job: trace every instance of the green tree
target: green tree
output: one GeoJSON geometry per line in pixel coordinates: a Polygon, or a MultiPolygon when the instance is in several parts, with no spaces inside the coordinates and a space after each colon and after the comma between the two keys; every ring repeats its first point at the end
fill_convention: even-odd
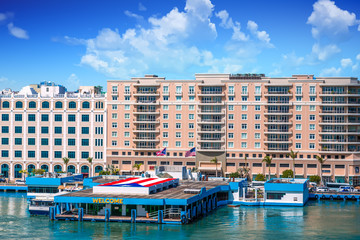
{"type": "Polygon", "coordinates": [[[143,164],[142,163],[138,163],[133,165],[133,169],[135,169],[139,172],[141,167],[143,164]]]}
{"type": "Polygon", "coordinates": [[[239,172],[233,172],[235,173],[230,173],[229,177],[230,175],[230,178],[239,178],[240,176],[239,172]]]}
{"type": "Polygon", "coordinates": [[[62,159],[65,165],[65,171],[63,172],[67,172],[68,170],[68,164],[70,160],[68,157],[63,157],[62,159]]]}
{"type": "Polygon", "coordinates": [[[92,157],[88,157],[87,160],[89,162],[90,166],[90,174],[89,174],[91,178],[91,176],[93,171],[92,166],[93,168],[92,161],[93,163],[93,158],[92,157]]]}
{"type": "Polygon", "coordinates": [[[262,174],[257,174],[255,178],[255,181],[265,181],[265,176],[262,174]]]}
{"type": "Polygon", "coordinates": [[[218,164],[218,160],[215,156],[214,159],[210,160],[211,163],[215,163],[216,171],[216,177],[218,177],[218,166],[217,168],[218,164]]]}
{"type": "Polygon", "coordinates": [[[292,157],[293,163],[293,178],[295,178],[295,159],[296,159],[299,152],[295,152],[291,149],[290,153],[286,155],[289,156],[290,156],[291,159],[292,157]]]}
{"type": "Polygon", "coordinates": [[[103,87],[99,85],[94,87],[95,91],[95,94],[101,94],[103,89],[103,87]]]}
{"type": "Polygon", "coordinates": [[[45,172],[45,170],[43,169],[33,169],[32,172],[34,175],[43,175],[45,172]]]}
{"type": "Polygon", "coordinates": [[[284,170],[282,173],[282,178],[293,178],[294,175],[292,170],[290,169],[286,169],[288,170],[284,170]]]}
{"type": "Polygon", "coordinates": [[[323,164],[325,163],[326,159],[324,159],[320,156],[317,155],[316,158],[318,161],[320,165],[320,183],[322,187],[323,185],[322,172],[323,164]]]}
{"type": "Polygon", "coordinates": [[[24,182],[25,180],[25,175],[28,174],[27,170],[20,170],[19,173],[21,173],[23,177],[24,182]]]}
{"type": "Polygon", "coordinates": [[[320,176],[316,175],[312,175],[314,176],[310,176],[309,179],[310,182],[316,182],[318,185],[321,181],[321,180],[320,176]]]}
{"type": "Polygon", "coordinates": [[[270,180],[271,176],[271,170],[272,156],[271,158],[268,154],[267,157],[266,155],[262,161],[263,162],[264,162],[268,165],[269,175],[268,174],[269,178],[268,180],[270,180]]]}

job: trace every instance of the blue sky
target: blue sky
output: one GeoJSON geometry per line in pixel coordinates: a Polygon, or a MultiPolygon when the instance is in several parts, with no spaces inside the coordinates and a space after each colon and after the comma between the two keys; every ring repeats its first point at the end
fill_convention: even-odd
{"type": "Polygon", "coordinates": [[[80,85],[106,85],[107,79],[126,79],[147,74],[155,74],[171,79],[194,79],[194,73],[264,73],[268,76],[290,76],[294,74],[313,74],[317,76],[346,76],[359,77],[360,69],[360,3],[355,0],[332,1],[328,0],[272,0],[241,0],[235,1],[205,0],[168,1],[152,0],[131,1],[57,0],[0,0],[0,89],[9,87],[17,91],[25,85],[42,81],[53,81],[65,85],[72,91],[80,85]]]}

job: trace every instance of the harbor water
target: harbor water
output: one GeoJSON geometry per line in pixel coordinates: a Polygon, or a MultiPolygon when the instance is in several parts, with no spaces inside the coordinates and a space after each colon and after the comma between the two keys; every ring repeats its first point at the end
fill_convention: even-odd
{"type": "Polygon", "coordinates": [[[304,207],[221,207],[206,217],[187,225],[171,225],[118,223],[58,221],[49,221],[48,217],[30,216],[27,210],[26,194],[0,193],[0,239],[21,239],[25,238],[38,239],[107,239],[111,238],[124,239],[168,239],[172,240],[181,239],[307,239],[360,239],[360,203],[353,201],[311,201],[304,207]]]}

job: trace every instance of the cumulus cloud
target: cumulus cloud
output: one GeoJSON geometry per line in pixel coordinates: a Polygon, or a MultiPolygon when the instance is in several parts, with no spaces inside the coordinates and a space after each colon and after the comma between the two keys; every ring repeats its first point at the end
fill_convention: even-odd
{"type": "Polygon", "coordinates": [[[321,61],[324,61],[328,59],[335,54],[336,54],[342,51],[334,44],[330,44],[325,46],[324,47],[317,43],[313,45],[312,49],[312,53],[315,57],[316,58],[321,61]]]}
{"type": "Polygon", "coordinates": [[[341,68],[338,68],[333,67],[324,69],[320,72],[320,76],[339,76],[340,72],[341,72],[341,68]]]}
{"type": "Polygon", "coordinates": [[[351,67],[353,64],[351,59],[349,58],[345,58],[347,59],[341,59],[340,64],[341,62],[341,67],[344,68],[351,67]]]}
{"type": "Polygon", "coordinates": [[[261,41],[266,43],[267,44],[272,46],[271,42],[270,44],[270,39],[269,34],[265,31],[258,31],[258,24],[256,22],[249,20],[247,24],[247,27],[251,33],[255,36],[261,41]]]}
{"type": "MultiPolygon", "coordinates": [[[[307,23],[312,25],[312,34],[314,38],[318,39],[323,36],[326,36],[332,39],[340,39],[347,35],[349,31],[349,27],[359,24],[359,20],[356,19],[356,15],[353,13],[348,12],[350,11],[340,9],[339,7],[335,5],[335,2],[328,0],[318,0],[313,6],[313,11],[309,17],[307,23]]],[[[359,25],[358,31],[360,27],[359,25]]]]}
{"type": "Polygon", "coordinates": [[[220,26],[226,29],[233,29],[233,33],[232,38],[233,40],[246,41],[250,38],[245,34],[245,33],[241,31],[241,27],[240,23],[236,21],[234,23],[233,21],[226,10],[223,10],[215,14],[221,21],[220,26]]]}
{"type": "Polygon", "coordinates": [[[14,24],[13,23],[9,23],[7,26],[10,34],[15,37],[17,38],[24,39],[29,39],[29,37],[26,31],[18,27],[14,26],[14,24]]]}
{"type": "Polygon", "coordinates": [[[359,53],[356,57],[356,60],[360,60],[360,55],[359,53]]]}

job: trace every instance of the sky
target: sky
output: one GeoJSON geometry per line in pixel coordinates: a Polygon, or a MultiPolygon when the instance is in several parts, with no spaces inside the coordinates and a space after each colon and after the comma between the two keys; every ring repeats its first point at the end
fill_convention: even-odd
{"type": "Polygon", "coordinates": [[[0,0],[0,89],[9,88],[19,91],[22,86],[43,81],[52,81],[64,85],[70,90],[75,90],[81,85],[101,85],[105,87],[108,79],[128,79],[132,77],[140,77],[146,74],[154,74],[167,79],[195,79],[195,73],[262,73],[270,77],[288,77],[294,74],[313,74],[317,77],[338,76],[360,77],[360,4],[358,0],[239,0],[235,1],[213,0],[136,0],[128,1],[108,0],[104,1],[92,0],[0,0]]]}

